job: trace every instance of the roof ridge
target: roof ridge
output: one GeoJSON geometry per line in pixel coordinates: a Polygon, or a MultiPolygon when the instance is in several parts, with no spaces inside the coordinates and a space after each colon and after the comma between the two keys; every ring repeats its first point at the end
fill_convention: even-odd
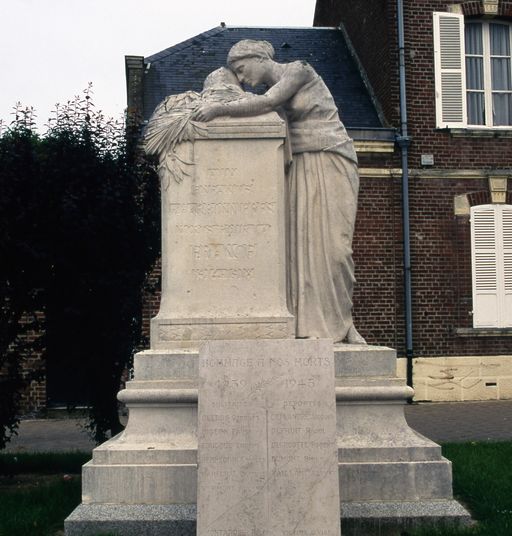
{"type": "Polygon", "coordinates": [[[330,27],[322,26],[317,26],[319,27],[313,26],[263,26],[259,25],[255,26],[249,26],[241,25],[239,26],[226,26],[226,29],[265,29],[274,30],[278,29],[291,30],[339,30],[339,27],[335,26],[330,27]]]}
{"type": "Polygon", "coordinates": [[[152,55],[145,58],[145,62],[151,62],[173,54],[177,52],[181,51],[193,45],[198,37],[206,37],[208,38],[224,31],[227,29],[225,26],[218,26],[211,29],[196,35],[188,39],[152,55]]]}
{"type": "Polygon", "coordinates": [[[225,25],[223,26],[218,26],[194,36],[159,52],[145,58],[145,62],[150,62],[158,60],[183,50],[193,45],[197,38],[204,37],[208,38],[227,30],[248,29],[278,30],[279,29],[288,30],[292,29],[301,30],[339,30],[339,27],[322,27],[306,26],[302,27],[284,26],[231,26],[225,25]]]}

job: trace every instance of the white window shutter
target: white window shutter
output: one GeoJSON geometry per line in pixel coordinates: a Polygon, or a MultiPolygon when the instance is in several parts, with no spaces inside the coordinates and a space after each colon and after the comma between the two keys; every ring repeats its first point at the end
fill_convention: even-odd
{"type": "Polygon", "coordinates": [[[501,321],[502,327],[512,327],[512,205],[501,205],[500,208],[502,222],[503,256],[503,293],[501,321]]]}
{"type": "Polygon", "coordinates": [[[481,205],[471,208],[471,227],[473,282],[473,324],[474,328],[483,327],[495,327],[499,325],[498,311],[499,305],[497,263],[497,216],[494,205],[481,205]]]}
{"type": "Polygon", "coordinates": [[[441,12],[433,12],[435,81],[436,103],[436,124],[437,128],[458,127],[465,127],[467,123],[466,96],[465,54],[464,37],[464,15],[441,12]]]}

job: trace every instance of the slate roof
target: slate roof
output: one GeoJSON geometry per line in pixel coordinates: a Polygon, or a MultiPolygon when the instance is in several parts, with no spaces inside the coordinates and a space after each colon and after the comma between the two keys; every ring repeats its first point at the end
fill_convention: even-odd
{"type": "Polygon", "coordinates": [[[148,119],[155,107],[165,96],[191,90],[200,91],[204,80],[208,74],[225,63],[228,52],[232,45],[242,39],[263,39],[272,43],[276,52],[276,61],[285,63],[301,59],[308,61],[323,78],[332,93],[339,110],[341,119],[348,128],[365,129],[382,127],[376,111],[364,84],[356,63],[350,53],[341,31],[337,29],[323,28],[278,28],[224,27],[220,26],[146,58],[144,63],[151,64],[144,77],[144,119],[148,119]]]}

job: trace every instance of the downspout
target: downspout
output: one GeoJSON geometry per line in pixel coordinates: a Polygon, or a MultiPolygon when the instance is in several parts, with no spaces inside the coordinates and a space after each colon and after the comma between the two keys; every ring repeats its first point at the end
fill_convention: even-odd
{"type": "Polygon", "coordinates": [[[399,59],[400,108],[401,129],[396,141],[401,150],[402,184],[403,247],[405,312],[407,375],[407,385],[413,388],[413,343],[412,320],[412,298],[411,275],[410,233],[409,210],[409,184],[408,151],[411,139],[408,135],[406,91],[405,51],[404,36],[404,21],[403,0],[397,0],[397,12],[399,59]]]}

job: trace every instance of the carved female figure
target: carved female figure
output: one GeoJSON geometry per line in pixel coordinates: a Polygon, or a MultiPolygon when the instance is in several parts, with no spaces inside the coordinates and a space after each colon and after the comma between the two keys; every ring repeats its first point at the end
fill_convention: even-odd
{"type": "Polygon", "coordinates": [[[293,159],[288,175],[289,217],[289,303],[296,320],[296,337],[330,337],[336,342],[364,343],[352,321],[352,295],[355,278],[351,247],[356,213],[359,180],[357,168],[357,159],[353,144],[340,120],[332,95],[320,76],[306,62],[298,61],[283,65],[274,61],[273,45],[265,41],[243,40],[234,45],[228,54],[228,65],[242,83],[254,86],[265,84],[270,89],[263,95],[241,98],[230,102],[202,104],[195,116],[198,121],[208,121],[218,116],[252,116],[283,109],[287,117],[293,159]]]}

